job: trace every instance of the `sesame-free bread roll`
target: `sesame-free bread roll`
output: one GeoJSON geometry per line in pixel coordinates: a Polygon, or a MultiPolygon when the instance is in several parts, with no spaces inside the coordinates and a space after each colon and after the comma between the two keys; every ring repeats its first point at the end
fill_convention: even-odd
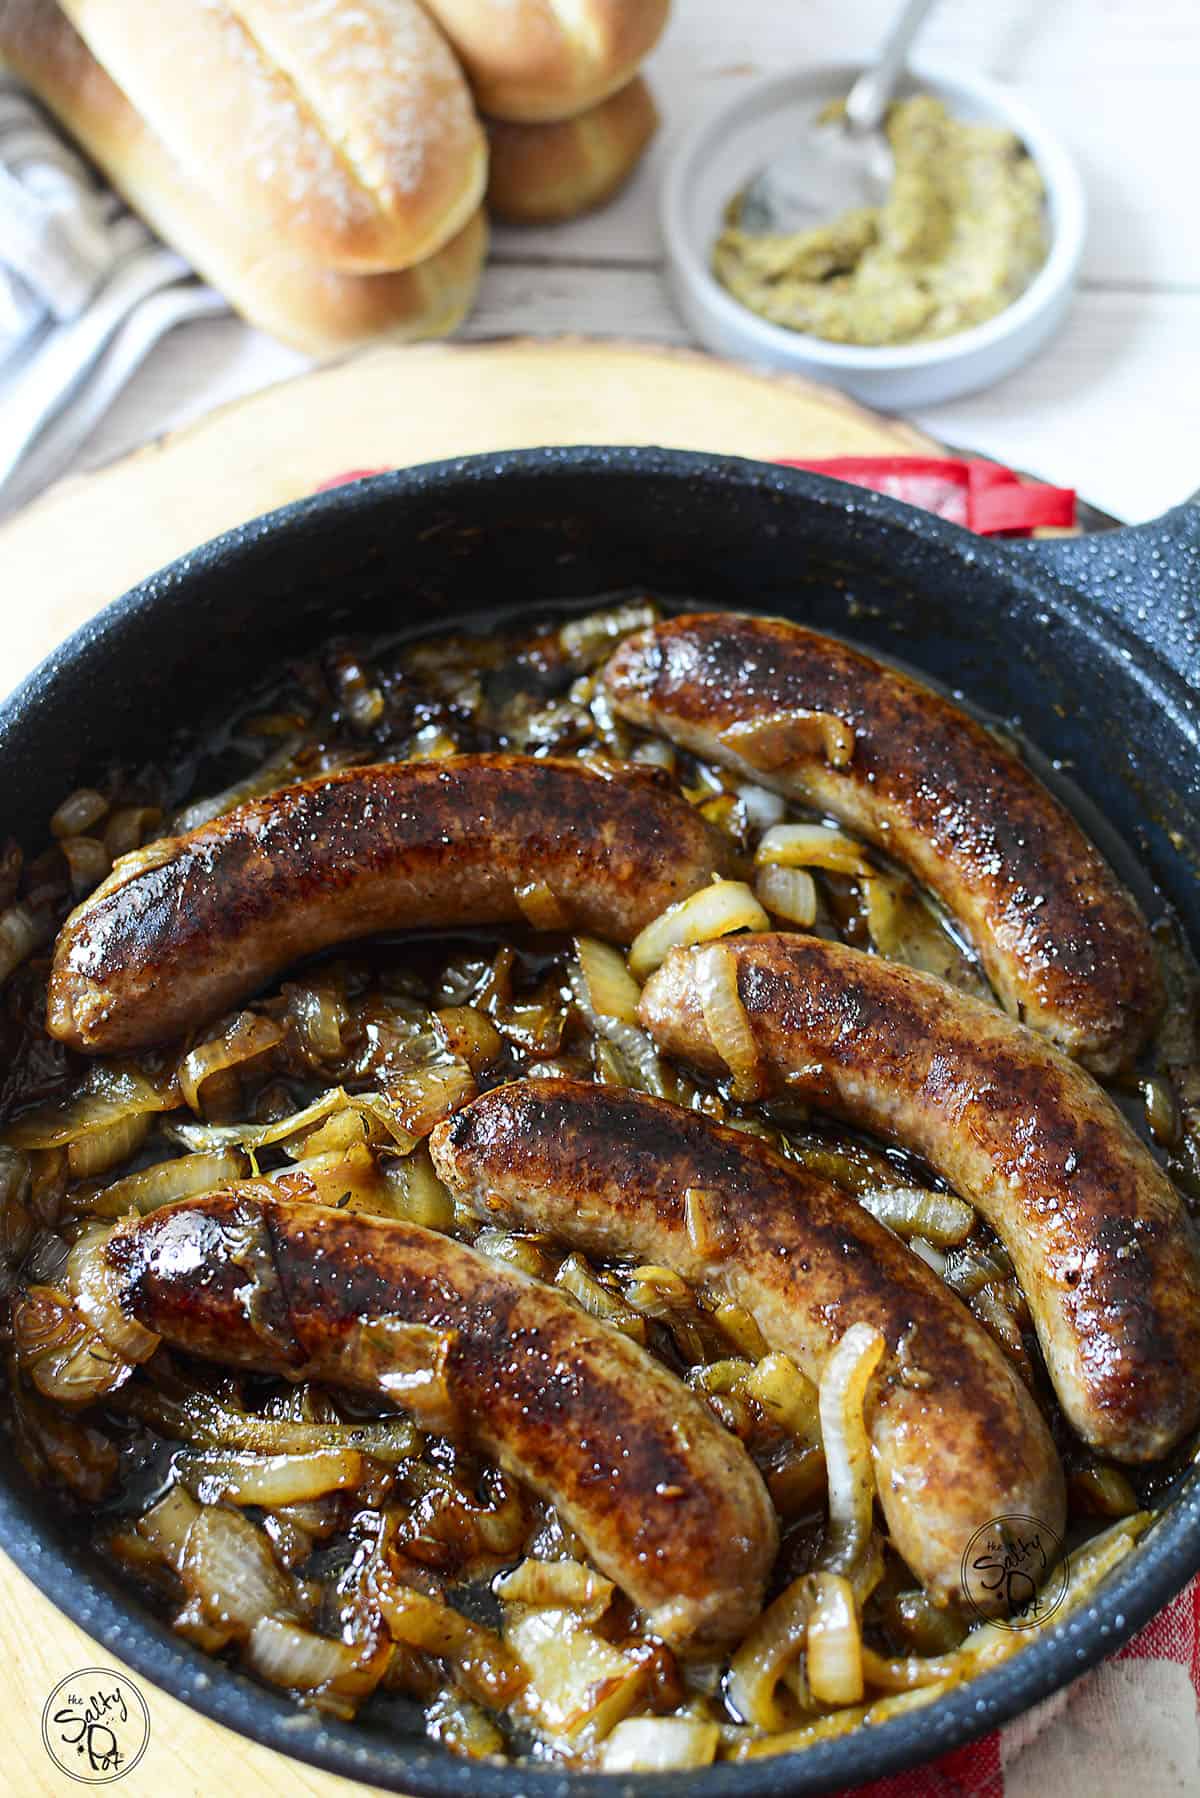
{"type": "Polygon", "coordinates": [[[658,112],[646,80],[639,75],[604,102],[573,119],[540,125],[487,121],[490,152],[488,204],[495,217],[516,224],[539,224],[565,221],[606,202],[633,173],[658,126],[658,112]]]}
{"type": "Polygon", "coordinates": [[[669,14],[669,0],[422,0],[454,46],[475,89],[482,111],[495,119],[519,122],[559,121],[595,106],[628,82],[660,36],[669,14]]]}
{"type": "Polygon", "coordinates": [[[487,149],[467,85],[452,52],[417,0],[64,0],[64,9],[100,62],[194,186],[314,264],[358,272],[393,271],[426,259],[459,232],[483,198],[487,149]]]}
{"type": "Polygon", "coordinates": [[[328,355],[384,335],[399,340],[442,335],[458,324],[474,297],[486,251],[487,230],[482,210],[477,210],[446,247],[413,268],[392,274],[352,275],[320,267],[274,239],[191,181],[92,55],[54,0],[0,0],[0,57],[56,117],[137,211],[252,323],[314,355],[328,355]]]}

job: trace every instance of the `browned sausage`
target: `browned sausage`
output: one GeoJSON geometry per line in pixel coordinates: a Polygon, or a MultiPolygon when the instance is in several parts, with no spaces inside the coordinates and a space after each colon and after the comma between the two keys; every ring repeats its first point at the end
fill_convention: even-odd
{"type": "Polygon", "coordinates": [[[357,768],[286,787],[175,839],[165,839],[119,860],[109,878],[68,917],[56,945],[48,996],[49,1033],[85,1052],[126,1051],[178,1036],[251,993],[297,958],[380,930],[521,921],[518,890],[539,883],[554,896],[565,924],[624,944],[665,907],[702,885],[724,863],[720,837],[685,802],[642,774],[610,775],[573,761],[490,755],[357,768]]]}
{"type": "MultiPolygon", "coordinates": [[[[449,1338],[441,1370],[460,1428],[504,1467],[551,1500],[596,1562],[646,1613],[650,1628],[674,1644],[707,1652],[735,1642],[758,1612],[778,1541],[775,1516],[761,1478],[742,1447],[680,1381],[617,1330],[587,1317],[559,1293],[448,1238],[411,1224],[284,1201],[265,1183],[247,1182],[197,1201],[185,1201],[119,1227],[104,1251],[120,1305],[173,1346],[220,1362],[356,1388],[412,1408],[411,1362],[406,1386],[404,1325],[428,1326],[449,1338]]],[[[292,1175],[288,1191],[305,1191],[305,1177],[292,1175]]]]}
{"type": "Polygon", "coordinates": [[[1141,1463],[1167,1453],[1200,1419],[1200,1271],[1195,1234],[1172,1185],[1107,1096],[1084,1070],[994,1007],[956,992],[938,979],[814,936],[759,935],[672,953],[642,992],[641,1019],[665,1051],[716,1073],[722,1068],[703,1016],[704,956],[729,954],[766,1083],[916,1152],[977,1206],[1005,1243],[1027,1298],[1054,1387],[1067,1417],[1086,1444],[1119,1460],[1141,1463]]]}
{"type": "Polygon", "coordinates": [[[435,1130],[430,1142],[438,1172],[485,1217],[500,1217],[614,1258],[650,1259],[713,1287],[752,1314],[769,1346],[789,1355],[813,1381],[847,1328],[862,1321],[884,1335],[887,1355],[873,1384],[868,1417],[881,1502],[895,1543],[912,1569],[940,1600],[960,1596],[962,1557],[976,1528],[1006,1513],[1026,1513],[1059,1532],[1066,1509],[1062,1471],[1046,1425],[1014,1367],[935,1274],[847,1194],[781,1159],[760,1142],[706,1117],[625,1089],[539,1078],[489,1091],[435,1130]],[[711,1209],[699,1242],[687,1223],[687,1189],[705,1189],[711,1209]]]}
{"type": "Polygon", "coordinates": [[[1161,1007],[1161,984],[1150,936],[1137,906],[1075,822],[1010,749],[943,696],[836,639],[781,621],[718,613],[673,618],[628,640],[612,659],[604,679],[618,714],[840,820],[903,864],[944,902],[970,933],[994,989],[1010,1013],[1101,1074],[1132,1059],[1145,1041],[1161,1007]],[[744,727],[804,712],[830,715],[854,733],[845,765],[834,767],[814,740],[782,726],[757,745],[745,739],[744,727]]]}

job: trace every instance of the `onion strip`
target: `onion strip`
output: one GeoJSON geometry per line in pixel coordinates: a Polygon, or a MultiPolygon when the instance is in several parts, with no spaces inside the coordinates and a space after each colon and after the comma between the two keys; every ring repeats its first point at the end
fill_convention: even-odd
{"type": "Polygon", "coordinates": [[[849,1575],[865,1554],[871,1538],[875,1489],[872,1455],[864,1417],[867,1387],[884,1353],[885,1343],[879,1331],[861,1322],[846,1331],[824,1367],[819,1384],[819,1415],[828,1471],[829,1501],[829,1529],[820,1562],[825,1570],[849,1575]]]}

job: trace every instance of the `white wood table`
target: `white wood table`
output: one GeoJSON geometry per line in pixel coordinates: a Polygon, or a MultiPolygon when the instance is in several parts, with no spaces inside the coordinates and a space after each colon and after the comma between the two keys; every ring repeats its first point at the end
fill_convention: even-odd
{"type": "MultiPolygon", "coordinates": [[[[927,54],[981,71],[1016,90],[1056,129],[1079,160],[1090,200],[1091,224],[1081,292],[1065,329],[1035,362],[998,386],[922,414],[918,421],[942,440],[973,447],[1077,488],[1095,503],[1130,519],[1148,517],[1200,486],[1200,11],[1197,0],[944,0],[921,45],[927,54]]],[[[861,55],[877,42],[895,0],[676,0],[672,25],[648,67],[666,120],[660,139],[632,186],[606,211],[564,228],[499,232],[476,311],[463,330],[467,337],[571,331],[680,343],[689,339],[663,287],[656,205],[659,176],[683,127],[750,79],[803,62],[861,55]]],[[[304,368],[305,358],[224,317],[182,327],[160,345],[79,458],[77,468],[94,467],[215,405],[304,368]]]]}

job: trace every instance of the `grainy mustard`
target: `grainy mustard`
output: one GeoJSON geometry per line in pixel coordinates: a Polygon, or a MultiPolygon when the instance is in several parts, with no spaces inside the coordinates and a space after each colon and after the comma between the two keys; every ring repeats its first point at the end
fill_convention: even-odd
{"type": "Polygon", "coordinates": [[[1015,133],[999,127],[955,121],[933,97],[919,96],[892,105],[885,126],[896,166],[891,190],[883,206],[850,211],[818,228],[792,234],[755,234],[740,229],[741,194],[731,201],[712,262],[718,279],[741,303],[770,322],[831,341],[872,347],[940,339],[993,317],[1018,297],[1047,258],[1043,184],[1036,165],[1015,133]]]}

